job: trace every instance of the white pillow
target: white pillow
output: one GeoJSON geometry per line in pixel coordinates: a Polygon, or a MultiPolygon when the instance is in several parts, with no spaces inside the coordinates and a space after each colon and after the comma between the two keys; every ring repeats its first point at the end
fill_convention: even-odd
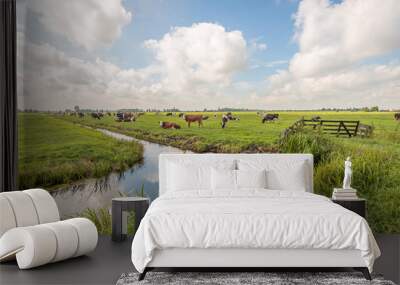
{"type": "Polygon", "coordinates": [[[237,188],[267,188],[267,172],[264,168],[263,170],[237,170],[236,173],[237,188]]]}
{"type": "Polygon", "coordinates": [[[168,190],[173,191],[184,191],[206,189],[210,189],[210,167],[202,167],[190,165],[180,164],[170,162],[168,166],[168,190]]]}
{"type": "Polygon", "coordinates": [[[211,189],[215,191],[222,190],[226,190],[231,191],[236,189],[236,170],[228,169],[221,169],[211,168],[211,189]]]}
{"type": "Polygon", "coordinates": [[[267,178],[267,189],[279,190],[300,191],[306,191],[307,187],[307,179],[306,175],[307,171],[307,167],[306,162],[302,160],[288,161],[287,160],[281,161],[277,160],[273,162],[269,161],[262,161],[258,160],[250,161],[244,161],[238,160],[238,166],[239,170],[244,170],[253,171],[263,169],[267,170],[266,174],[267,178]]]}
{"type": "Polygon", "coordinates": [[[193,163],[179,159],[175,161],[169,161],[167,165],[167,181],[166,185],[167,191],[204,190],[211,190],[211,167],[217,169],[223,169],[232,170],[236,168],[236,160],[223,160],[204,162],[193,162],[193,163]]]}

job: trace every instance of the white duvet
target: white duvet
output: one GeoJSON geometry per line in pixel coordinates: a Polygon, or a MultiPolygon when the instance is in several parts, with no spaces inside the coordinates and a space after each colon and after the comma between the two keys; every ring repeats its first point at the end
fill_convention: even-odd
{"type": "Polygon", "coordinates": [[[372,271],[374,260],[381,254],[366,220],[354,213],[332,202],[328,198],[318,195],[304,192],[248,189],[234,192],[220,193],[218,197],[189,191],[165,194],[154,201],[142,221],[133,240],[132,249],[132,261],[136,269],[141,273],[152,258],[155,249],[176,248],[259,248],[322,249],[359,249],[367,267],[372,271]]]}

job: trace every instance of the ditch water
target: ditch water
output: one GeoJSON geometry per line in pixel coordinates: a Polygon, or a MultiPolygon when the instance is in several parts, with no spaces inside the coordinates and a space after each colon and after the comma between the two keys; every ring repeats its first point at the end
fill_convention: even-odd
{"type": "Polygon", "coordinates": [[[181,153],[190,152],[173,147],[153,143],[103,129],[96,129],[104,134],[119,140],[132,141],[137,141],[143,145],[143,161],[129,169],[121,173],[111,173],[105,177],[92,179],[85,179],[66,186],[59,187],[52,194],[59,208],[61,216],[64,218],[75,216],[88,208],[97,209],[104,207],[111,208],[111,199],[115,197],[126,196],[137,196],[143,185],[146,196],[153,200],[158,197],[158,156],[162,153],[181,153]]]}

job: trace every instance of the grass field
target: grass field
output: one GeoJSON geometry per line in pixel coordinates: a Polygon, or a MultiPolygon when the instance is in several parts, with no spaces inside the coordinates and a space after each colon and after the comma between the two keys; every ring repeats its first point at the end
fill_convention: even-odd
{"type": "Polygon", "coordinates": [[[221,114],[217,114],[217,118],[213,117],[214,113],[202,113],[210,117],[201,128],[194,125],[189,129],[183,119],[176,117],[168,117],[163,114],[157,114],[152,113],[139,117],[136,122],[115,122],[114,118],[107,116],[100,120],[94,119],[87,116],[81,119],[68,116],[62,117],[63,119],[90,126],[103,128],[134,136],[138,138],[200,152],[268,152],[313,153],[315,162],[314,189],[316,193],[330,197],[333,188],[341,185],[343,177],[343,162],[347,155],[352,156],[354,173],[353,185],[358,191],[359,196],[368,199],[368,221],[373,231],[388,233],[400,233],[400,124],[393,119],[393,113],[374,112],[279,112],[280,118],[277,122],[262,124],[261,119],[255,112],[239,112],[233,114],[240,117],[240,121],[229,121],[227,129],[220,129],[221,114]],[[374,126],[373,135],[369,138],[338,138],[310,131],[303,132],[290,136],[280,144],[278,144],[281,132],[286,128],[302,117],[309,118],[313,115],[319,115],[324,119],[347,120],[359,120],[363,123],[374,126]],[[178,123],[182,128],[178,130],[162,129],[159,125],[159,121],[169,121],[178,123]]]}
{"type": "Polygon", "coordinates": [[[136,122],[116,122],[113,117],[106,116],[100,120],[87,116],[81,119],[73,116],[65,116],[64,119],[92,126],[105,128],[151,141],[174,146],[199,152],[231,152],[278,151],[277,142],[283,130],[302,117],[309,118],[313,115],[319,115],[324,119],[359,120],[365,124],[374,125],[374,135],[368,139],[357,138],[347,139],[339,139],[346,143],[374,145],[378,147],[400,149],[400,125],[393,118],[393,113],[371,112],[279,112],[281,118],[276,122],[261,124],[261,118],[254,112],[238,112],[233,114],[240,117],[240,121],[229,121],[226,129],[221,129],[221,113],[217,113],[217,118],[213,118],[214,112],[201,112],[210,118],[204,122],[204,126],[200,128],[194,123],[189,129],[184,120],[176,116],[168,117],[163,113],[157,115],[153,113],[148,113],[138,118],[136,122]],[[159,125],[159,121],[168,121],[178,123],[182,128],[178,130],[162,129],[159,125]]]}
{"type": "Polygon", "coordinates": [[[24,189],[38,186],[43,187],[67,183],[88,177],[100,177],[112,171],[120,171],[137,162],[142,158],[142,146],[134,142],[121,142],[88,128],[79,127],[70,122],[46,115],[37,113],[20,113],[18,117],[19,131],[19,188],[24,189]]]}

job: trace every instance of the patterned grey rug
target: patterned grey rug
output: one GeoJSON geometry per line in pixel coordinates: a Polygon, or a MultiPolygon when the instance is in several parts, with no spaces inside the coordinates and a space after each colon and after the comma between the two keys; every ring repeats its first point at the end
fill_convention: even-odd
{"type": "Polygon", "coordinates": [[[373,275],[373,281],[366,280],[361,273],[355,272],[320,272],[318,273],[306,272],[252,272],[166,272],[148,272],[144,280],[138,282],[138,273],[134,273],[122,274],[116,285],[132,285],[141,284],[139,285],[154,284],[160,285],[167,284],[177,285],[192,284],[197,284],[230,285],[235,284],[240,285],[245,284],[290,285],[306,284],[349,285],[367,284],[370,285],[395,285],[395,283],[384,279],[380,276],[373,275]]]}

